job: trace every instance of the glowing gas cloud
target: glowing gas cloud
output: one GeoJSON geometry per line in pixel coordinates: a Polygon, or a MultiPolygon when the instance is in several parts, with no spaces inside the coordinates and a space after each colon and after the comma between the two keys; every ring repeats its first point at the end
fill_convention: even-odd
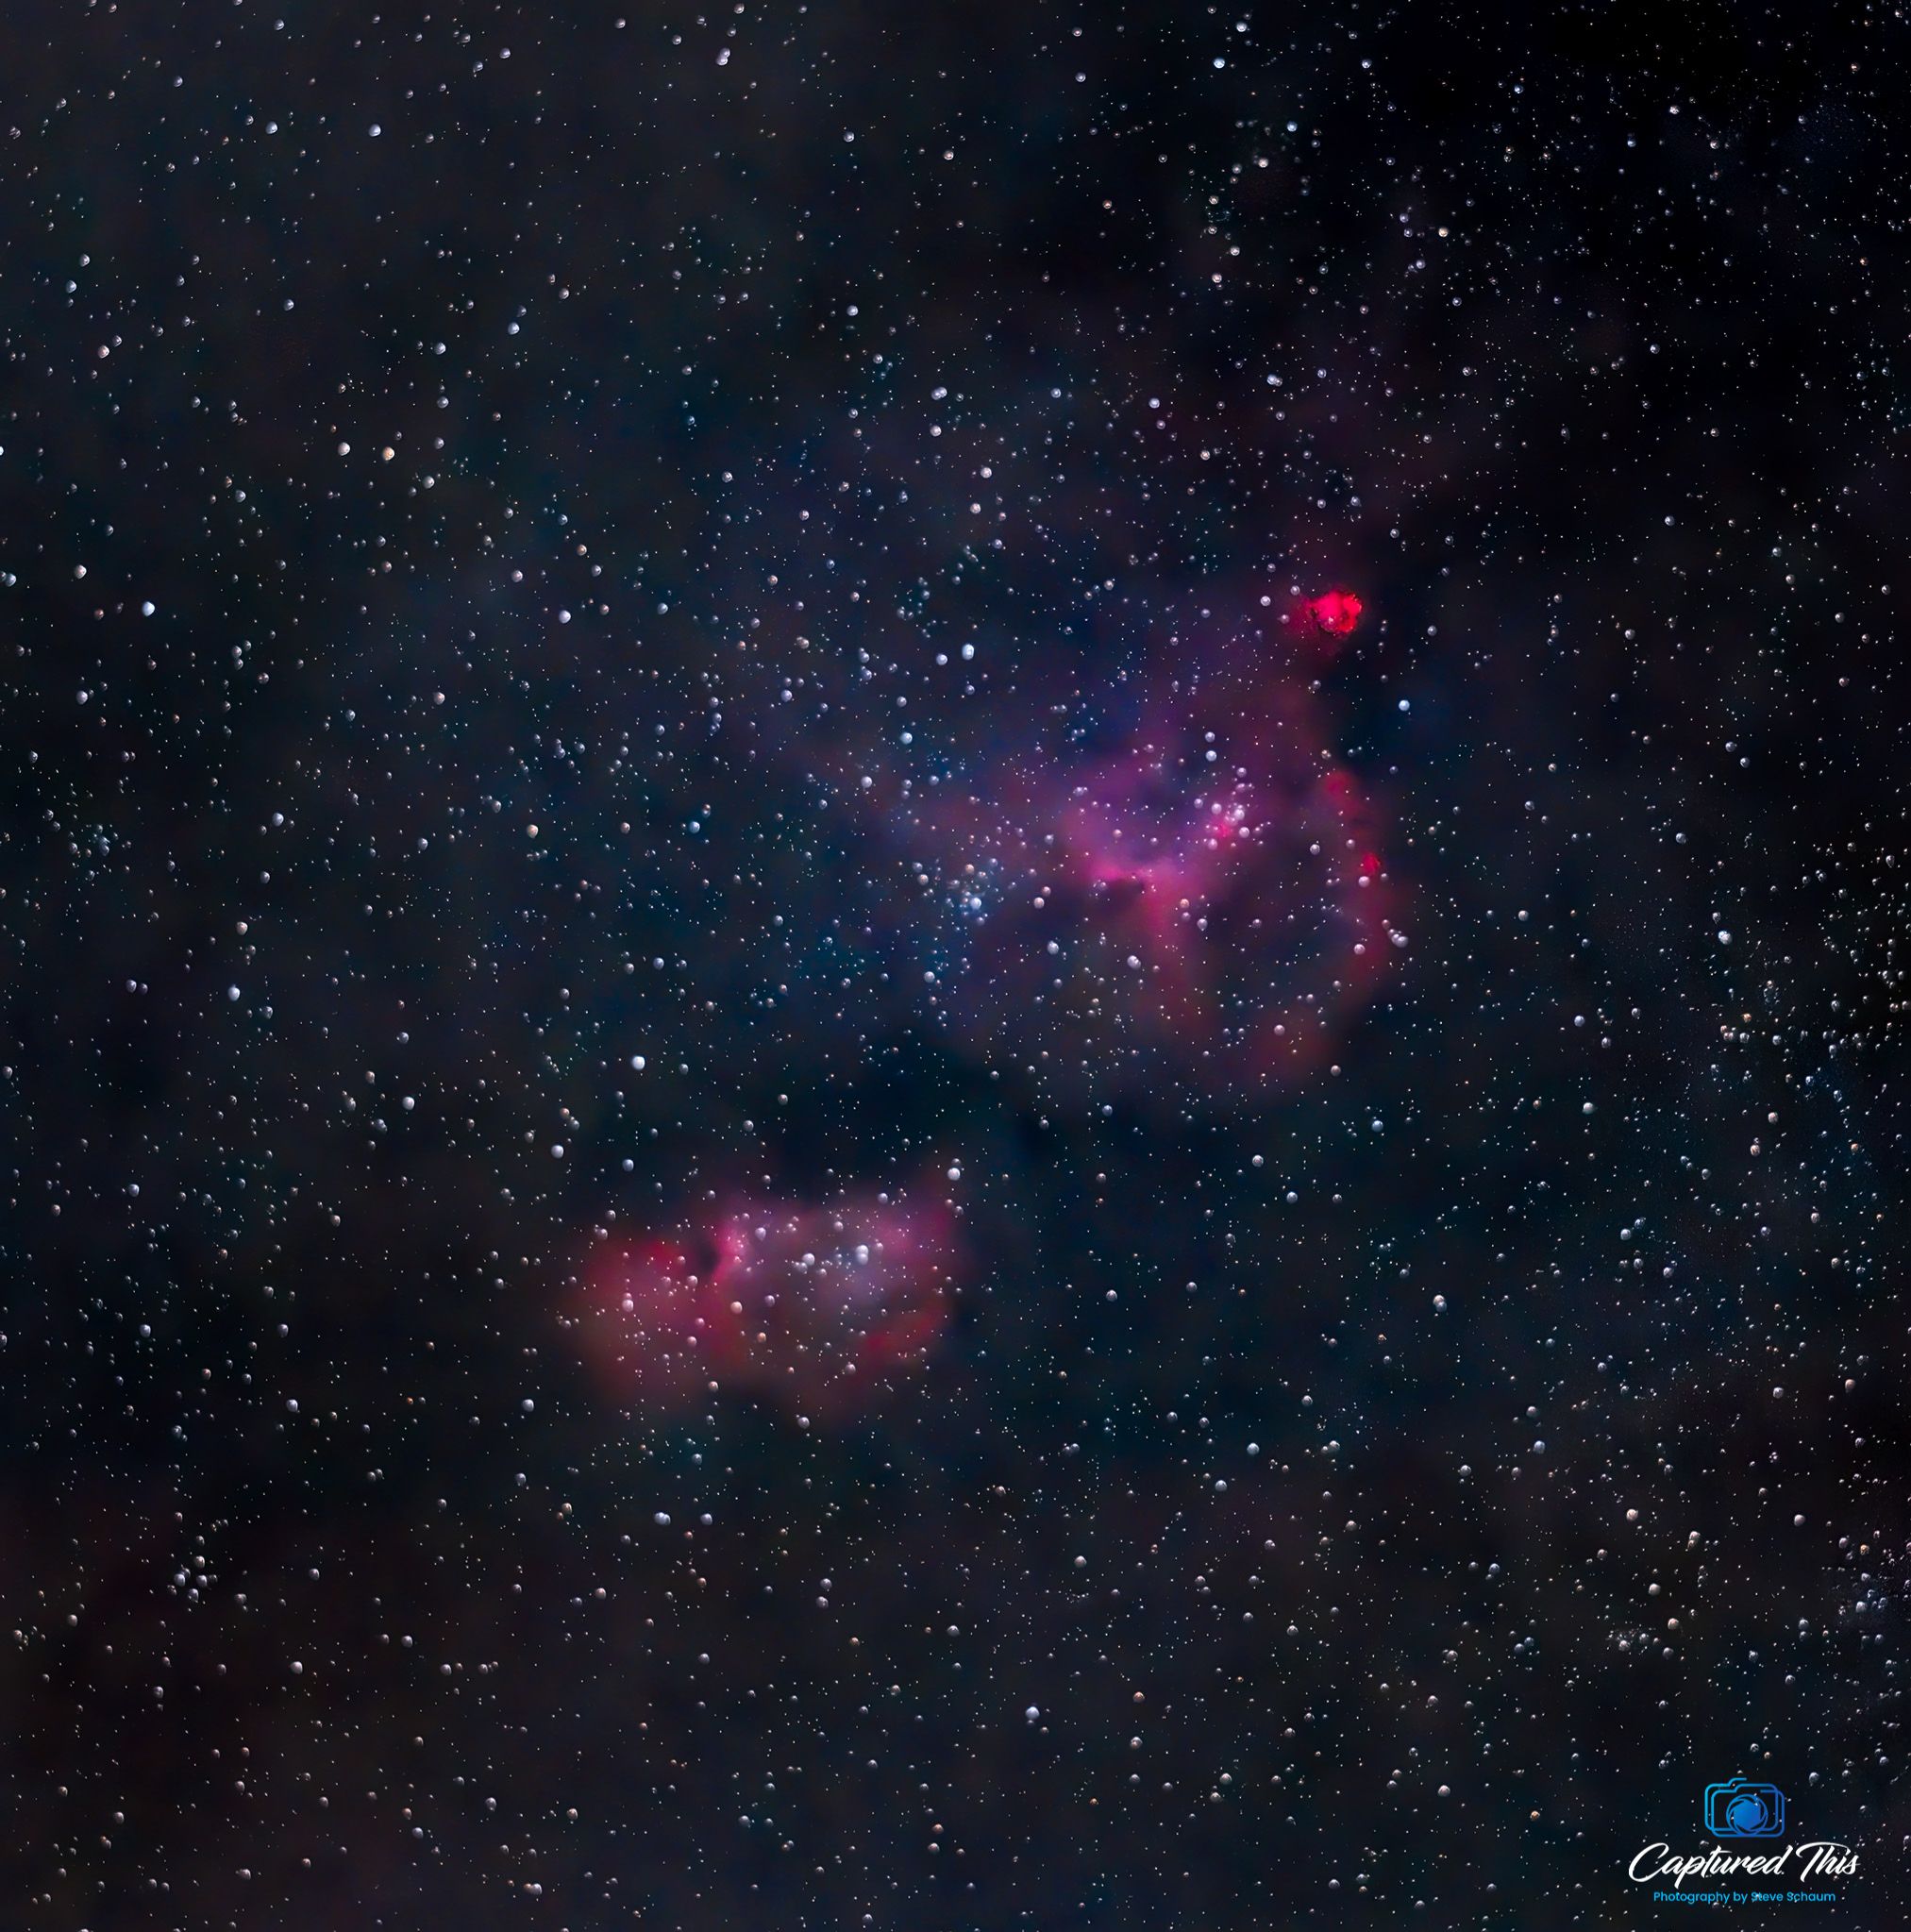
{"type": "Polygon", "coordinates": [[[697,1228],[603,1241],[591,1252],[578,1279],[576,1312],[585,1356],[606,1394],[637,1409],[680,1411],[715,1394],[754,1396],[808,1418],[830,1420],[873,1403],[895,1380],[923,1366],[946,1328],[962,1257],[951,1210],[882,1193],[850,1192],[826,1204],[738,1201],[697,1228]]]}
{"type": "MultiPolygon", "coordinates": [[[[1406,945],[1385,861],[1382,812],[1351,770],[1322,748],[1329,733],[1313,680],[1263,660],[1208,677],[1151,675],[1128,724],[1035,749],[1020,746],[976,770],[964,787],[891,800],[884,822],[904,842],[918,882],[937,886],[946,914],[924,985],[938,1024],[960,1045],[1036,1077],[1046,1096],[1062,1100],[1144,1094],[1176,1102],[1254,1096],[1304,1076],[1328,1052],[1406,945]]],[[[1302,606],[1314,637],[1345,637],[1363,608],[1351,592],[1328,592],[1302,606]]]]}

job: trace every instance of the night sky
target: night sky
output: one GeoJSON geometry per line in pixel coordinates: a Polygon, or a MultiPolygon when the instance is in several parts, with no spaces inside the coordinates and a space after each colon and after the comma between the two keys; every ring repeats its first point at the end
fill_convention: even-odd
{"type": "Polygon", "coordinates": [[[1625,1928],[1682,1915],[1627,1874],[1642,1846],[1707,1847],[1704,1787],[1741,1776],[1783,1790],[1792,1836],[1856,1846],[1859,1873],[1779,1924],[1889,1924],[1904,1907],[1910,1316],[1903,1301],[1907,702],[1897,620],[1911,580],[1903,17],[1861,4],[1213,7],[1159,0],[370,8],[281,0],[21,0],[0,80],[0,1925],[59,1932],[398,1928],[1187,1932],[1312,1924],[1625,1928]]]}

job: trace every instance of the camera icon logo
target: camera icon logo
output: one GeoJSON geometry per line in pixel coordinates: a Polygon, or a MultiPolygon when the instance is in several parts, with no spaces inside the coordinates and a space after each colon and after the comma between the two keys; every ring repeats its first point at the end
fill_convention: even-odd
{"type": "Polygon", "coordinates": [[[1703,1805],[1705,1828],[1714,1838],[1773,1839],[1784,1834],[1785,1810],[1784,1793],[1774,1786],[1735,1777],[1728,1782],[1711,1784],[1705,1788],[1703,1805]]]}

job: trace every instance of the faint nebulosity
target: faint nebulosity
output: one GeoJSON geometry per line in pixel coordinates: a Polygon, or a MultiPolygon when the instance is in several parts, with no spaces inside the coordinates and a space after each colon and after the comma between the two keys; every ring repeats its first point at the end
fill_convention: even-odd
{"type": "Polygon", "coordinates": [[[1702,1847],[1707,1785],[1776,1787],[1791,1834],[1856,1847],[1860,1870],[1787,1924],[1893,1924],[1911,1827],[1901,1774],[1911,1460],[1903,1287],[1906,449],[1901,21],[1848,6],[1513,8],[796,4],[473,10],[30,1],[8,24],[0,328],[0,927],[2,1924],[57,1932],[653,1927],[680,1932],[1634,1926],[1662,1908],[1626,1873],[1640,1846],[1702,1847]]]}

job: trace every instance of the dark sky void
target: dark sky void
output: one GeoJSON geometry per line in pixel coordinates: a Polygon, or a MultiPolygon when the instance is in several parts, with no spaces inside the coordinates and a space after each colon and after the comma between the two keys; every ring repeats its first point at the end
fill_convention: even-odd
{"type": "Polygon", "coordinates": [[[1215,1932],[1353,1921],[1526,1932],[1643,1924],[1636,1851],[1704,1844],[1703,1788],[1737,1776],[1779,1787],[1792,1833],[1857,1846],[1860,1871],[1786,1926],[1894,1924],[1911,1833],[1901,1772],[1910,1485],[1903,1217],[1905,266],[1903,20],[1858,5],[1307,8],[960,4],[394,8],[125,0],[14,10],[0,124],[0,1926],[119,1932],[643,1926],[686,1932],[1215,1932]]]}

